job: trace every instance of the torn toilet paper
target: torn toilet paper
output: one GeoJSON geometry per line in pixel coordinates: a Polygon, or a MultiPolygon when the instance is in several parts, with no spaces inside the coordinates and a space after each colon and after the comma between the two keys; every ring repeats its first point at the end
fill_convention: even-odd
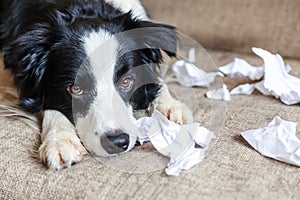
{"type": "MultiPolygon", "coordinates": [[[[206,72],[199,68],[192,63],[194,63],[196,59],[195,54],[195,49],[193,48],[189,50],[189,55],[187,60],[179,60],[175,62],[172,66],[172,68],[173,74],[165,79],[166,82],[177,82],[182,85],[186,87],[195,87],[193,86],[204,87],[209,88],[215,80],[216,76],[223,77],[224,77],[223,73],[219,72],[206,72]]],[[[229,92],[227,89],[227,86],[223,84],[221,88],[215,89],[210,89],[206,94],[207,97],[211,99],[230,101],[231,100],[229,92]]]]}
{"type": "Polygon", "coordinates": [[[255,89],[255,84],[242,84],[244,85],[240,85],[230,91],[230,95],[242,94],[247,95],[251,95],[255,89]]]}
{"type": "Polygon", "coordinates": [[[197,86],[200,87],[207,87],[215,80],[216,76],[220,76],[223,77],[223,74],[219,72],[206,72],[199,68],[193,64],[195,61],[195,49],[191,48],[189,52],[188,60],[179,60],[172,65],[172,69],[176,77],[174,80],[184,86],[189,87],[197,86]]]}
{"type": "Polygon", "coordinates": [[[211,140],[215,138],[214,134],[207,129],[201,126],[197,123],[193,123],[189,124],[181,125],[168,120],[164,115],[157,111],[154,111],[151,117],[144,117],[137,120],[137,125],[139,128],[140,136],[139,134],[138,139],[142,145],[146,141],[151,141],[152,145],[162,154],[171,158],[165,171],[169,175],[178,176],[182,170],[187,170],[189,169],[203,160],[207,149],[211,140]],[[196,147],[198,144],[201,148],[196,147]]]}
{"type": "Polygon", "coordinates": [[[278,99],[279,97],[281,101],[286,104],[289,105],[300,103],[300,79],[287,73],[285,65],[282,58],[279,54],[274,55],[269,52],[262,49],[257,48],[253,48],[254,53],[255,53],[263,59],[265,64],[265,70],[264,79],[262,82],[262,90],[259,86],[255,88],[261,91],[265,89],[278,99]]]}
{"type": "Polygon", "coordinates": [[[246,77],[252,80],[258,80],[262,78],[264,73],[264,68],[263,66],[257,67],[250,65],[246,60],[238,58],[235,58],[233,62],[230,63],[219,68],[219,72],[220,71],[224,74],[230,77],[235,77],[242,78],[246,77]]]}
{"type": "Polygon", "coordinates": [[[217,89],[208,90],[206,93],[207,98],[212,99],[228,101],[231,101],[231,97],[226,85],[224,83],[223,86],[224,87],[217,89]]]}
{"type": "Polygon", "coordinates": [[[300,141],[296,135],[296,123],[292,122],[286,121],[277,116],[272,121],[267,127],[254,130],[250,130],[242,133],[243,138],[255,149],[263,155],[277,160],[295,165],[300,166],[300,141]]]}
{"type": "MultiPolygon", "coordinates": [[[[219,67],[219,71],[226,75],[227,76],[235,78],[248,78],[253,81],[262,79],[264,75],[265,67],[265,65],[261,66],[256,66],[249,64],[246,60],[238,58],[235,58],[232,62],[223,66],[219,67]]],[[[286,73],[289,73],[291,70],[291,66],[289,65],[285,65],[284,70],[285,68],[286,73]]]]}
{"type": "Polygon", "coordinates": [[[224,76],[219,72],[206,72],[200,69],[193,64],[188,62],[184,60],[179,60],[173,64],[172,69],[175,74],[177,81],[178,82],[182,85],[186,87],[191,87],[195,86],[202,87],[207,87],[214,81],[216,76],[224,76]]]}
{"type": "MultiPolygon", "coordinates": [[[[288,65],[285,65],[283,60],[281,56],[277,54],[274,55],[267,51],[259,48],[252,48],[253,52],[264,60],[264,67],[256,67],[259,69],[263,69],[263,80],[257,83],[253,84],[247,84],[241,85],[233,89],[229,94],[245,94],[249,95],[256,89],[265,95],[271,95],[280,100],[287,105],[291,105],[300,103],[300,79],[296,77],[289,74],[292,68],[288,65]]],[[[231,63],[231,64],[235,66],[231,68],[237,69],[233,72],[232,70],[229,74],[229,69],[227,66],[225,72],[233,77],[237,74],[243,74],[243,76],[247,76],[247,73],[250,79],[254,77],[258,78],[260,77],[259,73],[255,74],[250,68],[255,68],[249,64],[245,64],[245,62],[240,61],[231,63]],[[243,62],[245,67],[239,68],[239,66],[234,64],[238,64],[243,62]],[[243,72],[241,71],[246,70],[243,72]]],[[[226,65],[230,67],[230,64],[226,65]]],[[[221,69],[224,71],[224,68],[221,69]]]]}

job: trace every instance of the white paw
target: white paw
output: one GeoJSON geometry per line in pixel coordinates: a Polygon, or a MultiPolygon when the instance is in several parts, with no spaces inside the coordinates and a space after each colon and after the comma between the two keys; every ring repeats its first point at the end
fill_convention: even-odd
{"type": "Polygon", "coordinates": [[[193,117],[191,110],[183,103],[179,101],[172,99],[171,101],[167,101],[161,102],[158,104],[157,104],[156,108],[162,113],[170,120],[176,122],[174,123],[183,124],[194,122],[193,117]]]}
{"type": "Polygon", "coordinates": [[[65,130],[59,131],[52,131],[49,133],[47,135],[39,149],[39,153],[40,159],[46,163],[50,169],[59,170],[64,168],[68,168],[81,160],[86,151],[76,134],[73,132],[65,130]]]}

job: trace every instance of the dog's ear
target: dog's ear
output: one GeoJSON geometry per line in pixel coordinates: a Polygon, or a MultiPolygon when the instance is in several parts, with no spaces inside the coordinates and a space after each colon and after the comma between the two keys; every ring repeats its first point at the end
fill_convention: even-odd
{"type": "Polygon", "coordinates": [[[169,25],[157,23],[155,23],[148,21],[140,21],[139,24],[139,29],[137,29],[141,34],[142,38],[140,38],[140,42],[147,48],[150,48],[159,49],[165,52],[171,57],[172,57],[176,56],[177,46],[177,41],[178,37],[177,32],[175,27],[169,25]]]}
{"type": "Polygon", "coordinates": [[[169,25],[140,20],[133,20],[131,13],[127,13],[118,19],[120,21],[126,26],[125,30],[120,35],[119,33],[117,37],[123,48],[121,53],[125,54],[125,53],[133,51],[142,51],[146,54],[148,59],[150,59],[154,63],[161,63],[162,59],[161,50],[165,52],[168,56],[172,57],[176,56],[178,35],[175,27],[169,25]]]}
{"type": "Polygon", "coordinates": [[[18,88],[20,92],[20,102],[22,107],[26,110],[32,112],[38,112],[42,110],[43,104],[43,84],[45,76],[44,73],[46,69],[47,61],[47,57],[49,53],[50,48],[52,44],[50,38],[51,37],[50,28],[42,25],[36,25],[40,27],[36,27],[30,31],[21,35],[16,39],[6,46],[3,50],[3,55],[5,68],[9,69],[13,72],[14,76],[15,83],[18,88]]]}

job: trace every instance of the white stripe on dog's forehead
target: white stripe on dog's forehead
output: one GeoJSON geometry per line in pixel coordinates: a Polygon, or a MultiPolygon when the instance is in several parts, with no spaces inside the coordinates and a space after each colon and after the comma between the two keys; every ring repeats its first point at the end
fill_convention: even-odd
{"type": "Polygon", "coordinates": [[[112,35],[108,32],[102,29],[98,30],[100,31],[95,31],[88,33],[90,34],[85,35],[83,39],[84,41],[84,45],[87,55],[89,55],[92,53],[107,41],[111,39],[112,39],[112,35]]]}
{"type": "MultiPolygon", "coordinates": [[[[98,80],[100,76],[102,78],[106,78],[103,73],[107,73],[107,70],[109,70],[115,66],[117,57],[118,44],[114,36],[112,35],[108,32],[102,29],[101,28],[98,32],[94,31],[90,33],[84,38],[83,37],[85,51],[93,71],[98,80]]],[[[113,74],[113,71],[109,72],[113,74]]]]}
{"type": "Polygon", "coordinates": [[[87,59],[89,62],[89,69],[94,75],[96,83],[95,84],[97,94],[86,116],[77,120],[76,127],[79,135],[88,150],[98,155],[103,156],[108,155],[101,146],[100,141],[100,137],[106,132],[120,130],[130,135],[130,149],[134,144],[137,130],[134,124],[135,119],[134,119],[131,106],[124,101],[117,90],[114,82],[115,66],[117,62],[118,48],[118,44],[113,36],[101,29],[99,32],[92,32],[87,37],[83,38],[85,50],[87,55],[87,59]]]}
{"type": "MultiPolygon", "coordinates": [[[[115,68],[117,56],[117,52],[118,46],[116,41],[114,37],[110,34],[104,30],[99,31],[90,33],[88,37],[84,38],[84,42],[85,49],[88,59],[90,65],[90,69],[94,75],[96,81],[95,88],[97,92],[97,96],[94,103],[103,113],[109,114],[112,110],[111,110],[113,98],[115,96],[120,96],[116,90],[113,79],[114,79],[115,68]]],[[[115,102],[119,104],[124,104],[124,102],[115,102]]]]}

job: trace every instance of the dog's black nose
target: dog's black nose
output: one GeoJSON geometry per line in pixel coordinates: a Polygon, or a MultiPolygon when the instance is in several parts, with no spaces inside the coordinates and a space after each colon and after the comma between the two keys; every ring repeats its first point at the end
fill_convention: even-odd
{"type": "Polygon", "coordinates": [[[106,150],[108,154],[115,154],[123,152],[127,150],[129,145],[129,135],[125,133],[118,131],[116,132],[107,132],[101,137],[101,141],[102,147],[106,150]]]}

